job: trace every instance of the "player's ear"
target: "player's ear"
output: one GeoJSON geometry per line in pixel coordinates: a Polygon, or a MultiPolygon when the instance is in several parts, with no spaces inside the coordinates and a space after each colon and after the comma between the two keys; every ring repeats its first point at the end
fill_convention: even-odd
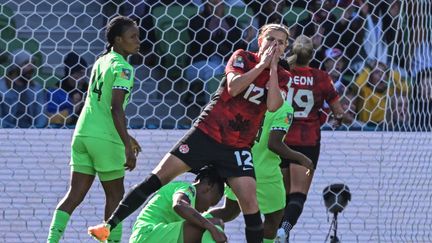
{"type": "Polygon", "coordinates": [[[115,38],[115,42],[118,43],[122,40],[122,37],[120,36],[116,36],[115,38]]]}

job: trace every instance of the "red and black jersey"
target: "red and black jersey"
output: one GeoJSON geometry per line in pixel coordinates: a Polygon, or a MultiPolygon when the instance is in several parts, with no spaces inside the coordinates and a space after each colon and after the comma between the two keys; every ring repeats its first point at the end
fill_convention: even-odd
{"type": "MultiPolygon", "coordinates": [[[[218,142],[232,147],[241,148],[249,148],[253,143],[267,107],[266,103],[267,93],[266,84],[269,79],[270,69],[265,69],[243,92],[234,97],[228,93],[226,77],[223,79],[218,89],[196,122],[195,126],[209,136],[218,142]]],[[[259,62],[258,54],[242,50],[237,50],[230,58],[226,67],[225,74],[232,72],[243,74],[255,67],[259,62]]],[[[279,86],[283,92],[287,92],[287,85],[290,76],[289,72],[280,67],[278,70],[279,86]]]]}
{"type": "Polygon", "coordinates": [[[324,71],[309,67],[295,67],[290,71],[292,76],[288,85],[287,101],[291,103],[294,109],[294,120],[285,138],[285,143],[289,145],[314,146],[320,142],[320,110],[322,107],[325,100],[329,105],[339,99],[339,97],[328,74],[324,71]]]}

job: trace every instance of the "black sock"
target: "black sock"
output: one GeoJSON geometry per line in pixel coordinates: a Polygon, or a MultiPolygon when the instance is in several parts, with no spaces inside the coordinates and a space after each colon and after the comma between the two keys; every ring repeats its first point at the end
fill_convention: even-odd
{"type": "Polygon", "coordinates": [[[126,195],[115,210],[110,217],[107,222],[110,226],[112,231],[116,226],[131,214],[138,208],[146,201],[148,197],[160,188],[162,187],[161,182],[157,176],[151,173],[144,181],[139,184],[135,185],[126,195]]]}
{"type": "Polygon", "coordinates": [[[287,234],[292,228],[297,222],[302,212],[304,203],[305,203],[306,199],[306,195],[302,193],[296,192],[297,193],[292,193],[287,196],[287,199],[289,196],[289,201],[287,201],[287,206],[286,204],[282,226],[287,234]]]}
{"type": "Polygon", "coordinates": [[[246,227],[245,230],[247,243],[262,243],[263,239],[264,231],[260,211],[256,212],[258,213],[252,214],[244,215],[244,219],[246,227]]]}

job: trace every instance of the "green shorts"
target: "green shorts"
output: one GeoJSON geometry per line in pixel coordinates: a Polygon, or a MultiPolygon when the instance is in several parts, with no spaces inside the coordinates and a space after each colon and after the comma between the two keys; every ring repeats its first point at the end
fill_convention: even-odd
{"type": "MultiPolygon", "coordinates": [[[[183,225],[184,221],[179,221],[175,222],[166,224],[162,223],[156,224],[146,224],[139,227],[134,227],[131,234],[130,238],[129,243],[140,243],[144,242],[149,243],[183,243],[183,225]]],[[[203,234],[201,243],[215,243],[210,233],[206,230],[203,234]]],[[[218,225],[217,227],[222,230],[218,225]]]]}
{"type": "Polygon", "coordinates": [[[124,177],[125,173],[124,162],[125,164],[125,150],[123,145],[109,141],[91,137],[77,136],[73,138],[71,148],[71,161],[70,163],[72,171],[90,175],[95,175],[97,174],[101,181],[108,181],[124,177]]]}
{"type": "MultiPolygon", "coordinates": [[[[260,211],[263,214],[267,214],[272,213],[285,208],[286,200],[286,194],[284,185],[282,180],[275,182],[257,183],[257,198],[260,211]]],[[[230,187],[225,187],[225,196],[229,199],[235,201],[238,199],[233,192],[230,187]]]]}

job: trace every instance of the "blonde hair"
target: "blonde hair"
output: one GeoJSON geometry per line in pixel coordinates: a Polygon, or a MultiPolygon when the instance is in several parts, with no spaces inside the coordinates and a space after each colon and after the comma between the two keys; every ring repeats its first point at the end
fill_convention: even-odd
{"type": "Polygon", "coordinates": [[[313,56],[314,50],[312,39],[304,35],[299,35],[295,40],[292,47],[292,54],[291,56],[287,58],[287,60],[290,66],[297,65],[308,65],[311,60],[313,56]]]}
{"type": "Polygon", "coordinates": [[[260,36],[266,32],[266,31],[271,29],[272,30],[280,31],[286,34],[287,36],[286,40],[288,40],[290,36],[288,27],[287,26],[283,24],[279,24],[271,23],[272,24],[267,24],[262,26],[259,30],[259,36],[260,36]]]}

